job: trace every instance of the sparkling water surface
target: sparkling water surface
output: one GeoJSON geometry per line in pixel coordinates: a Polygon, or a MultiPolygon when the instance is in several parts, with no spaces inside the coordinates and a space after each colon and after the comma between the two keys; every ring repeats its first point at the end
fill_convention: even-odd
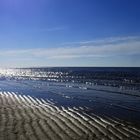
{"type": "Polygon", "coordinates": [[[54,103],[58,106],[73,107],[81,107],[85,111],[90,114],[90,113],[94,113],[107,116],[111,116],[116,118],[125,120],[127,121],[140,123],[140,68],[70,68],[64,67],[66,68],[41,68],[7,69],[0,69],[0,91],[6,91],[15,92],[18,94],[30,95],[34,97],[42,98],[50,101],[54,103]]]}

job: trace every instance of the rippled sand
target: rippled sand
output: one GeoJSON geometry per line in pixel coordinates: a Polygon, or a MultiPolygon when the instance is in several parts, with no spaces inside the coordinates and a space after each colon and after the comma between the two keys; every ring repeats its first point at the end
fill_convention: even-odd
{"type": "Polygon", "coordinates": [[[45,100],[31,97],[32,96],[19,95],[13,92],[0,92],[0,140],[95,140],[140,140],[140,129],[135,127],[130,124],[126,123],[122,123],[118,121],[112,119],[106,118],[102,118],[98,116],[94,115],[90,116],[85,113],[80,111],[80,108],[70,108],[58,107],[45,100]]]}

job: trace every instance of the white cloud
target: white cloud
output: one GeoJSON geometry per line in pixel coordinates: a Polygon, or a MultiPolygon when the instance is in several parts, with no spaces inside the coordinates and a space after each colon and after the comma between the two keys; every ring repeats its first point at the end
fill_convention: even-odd
{"type": "Polygon", "coordinates": [[[82,58],[87,57],[85,58],[100,57],[104,57],[120,55],[131,55],[140,54],[140,37],[135,37],[131,36],[133,37],[123,37],[111,38],[107,38],[103,40],[90,41],[80,42],[75,43],[75,46],[72,46],[67,44],[67,46],[63,46],[55,48],[44,48],[28,49],[10,50],[4,50],[0,52],[0,56],[9,57],[28,58],[28,57],[37,58],[57,59],[65,59],[82,58]]]}
{"type": "Polygon", "coordinates": [[[58,26],[60,27],[55,27],[47,28],[43,28],[32,30],[35,32],[49,32],[62,31],[68,28],[65,26],[58,26]]]}
{"type": "Polygon", "coordinates": [[[73,42],[66,42],[61,45],[78,45],[76,44],[85,45],[86,44],[87,45],[92,44],[96,45],[99,44],[97,45],[108,44],[112,44],[116,43],[125,42],[133,41],[140,40],[140,36],[126,36],[122,37],[110,37],[101,39],[97,39],[85,41],[73,42]]]}

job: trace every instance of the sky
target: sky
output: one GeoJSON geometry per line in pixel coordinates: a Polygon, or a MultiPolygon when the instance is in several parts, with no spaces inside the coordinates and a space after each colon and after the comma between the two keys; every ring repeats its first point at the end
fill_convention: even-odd
{"type": "Polygon", "coordinates": [[[140,4],[140,0],[0,0],[0,67],[34,67],[57,66],[73,66],[112,67],[140,67],[140,4]]]}

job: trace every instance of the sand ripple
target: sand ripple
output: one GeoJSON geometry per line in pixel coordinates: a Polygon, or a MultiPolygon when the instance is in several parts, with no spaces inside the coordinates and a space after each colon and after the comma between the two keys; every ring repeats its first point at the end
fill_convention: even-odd
{"type": "Polygon", "coordinates": [[[117,121],[109,118],[103,118],[96,115],[95,114],[89,115],[81,111],[80,108],[71,108],[57,107],[51,102],[40,99],[35,98],[28,95],[20,95],[13,92],[0,92],[0,140],[94,140],[92,139],[99,140],[140,140],[140,129],[137,128],[127,123],[122,123],[121,121],[117,121]]]}

